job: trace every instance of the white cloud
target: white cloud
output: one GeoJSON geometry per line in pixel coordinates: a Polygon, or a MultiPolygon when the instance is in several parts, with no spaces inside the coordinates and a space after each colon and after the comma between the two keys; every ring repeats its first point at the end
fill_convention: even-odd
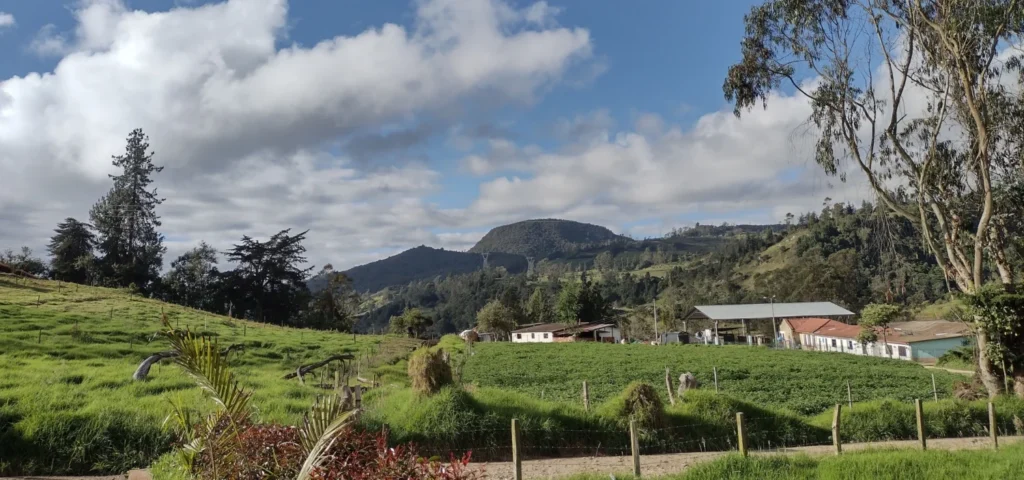
{"type": "Polygon", "coordinates": [[[286,38],[288,21],[286,0],[239,0],[153,13],[130,10],[119,0],[85,0],[75,12],[77,26],[68,33],[45,27],[34,42],[37,52],[62,55],[53,72],[27,74],[0,81],[0,175],[6,186],[0,190],[0,239],[4,245],[42,246],[56,222],[67,215],[85,219],[90,205],[109,188],[110,156],[123,151],[126,134],[139,126],[149,133],[157,164],[167,166],[156,182],[167,202],[160,210],[171,249],[180,250],[202,239],[223,248],[243,233],[266,236],[282,228],[310,229],[310,260],[320,265],[329,260],[340,267],[365,259],[366,252],[439,239],[430,228],[456,224],[459,220],[422,199],[437,188],[438,174],[430,167],[402,160],[391,166],[359,167],[346,153],[324,154],[350,137],[426,116],[478,98],[505,103],[531,103],[592,54],[588,30],[558,26],[548,6],[517,9],[500,0],[426,0],[419,2],[411,28],[388,23],[353,36],[329,38],[313,46],[275,46],[286,38]]]}
{"type": "MultiPolygon", "coordinates": [[[[740,119],[725,110],[703,115],[691,129],[669,124],[655,114],[638,115],[632,129],[615,133],[599,129],[556,151],[514,156],[523,175],[507,175],[480,185],[480,196],[469,209],[472,215],[494,219],[557,216],[614,225],[650,218],[663,219],[667,230],[678,223],[679,216],[710,216],[729,219],[757,210],[761,222],[780,221],[785,214],[770,207],[776,204],[797,212],[818,208],[826,195],[837,201],[858,201],[869,196],[869,191],[856,178],[845,184],[827,178],[813,162],[814,133],[805,124],[811,108],[801,96],[775,96],[766,110],[754,110],[740,119]]],[[[507,163],[508,153],[515,146],[503,145],[492,154],[469,158],[479,174],[493,171],[493,166],[507,163]]]]}
{"type": "Polygon", "coordinates": [[[16,20],[13,14],[7,13],[0,10],[0,29],[12,27],[16,25],[16,20]]]}

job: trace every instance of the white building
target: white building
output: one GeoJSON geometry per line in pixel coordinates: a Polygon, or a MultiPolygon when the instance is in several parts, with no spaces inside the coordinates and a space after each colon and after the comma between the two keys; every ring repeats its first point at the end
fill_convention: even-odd
{"type": "Polygon", "coordinates": [[[943,321],[917,321],[893,323],[887,330],[877,332],[879,341],[861,344],[857,339],[862,327],[855,325],[848,325],[832,320],[816,318],[788,319],[783,322],[782,328],[783,336],[797,340],[799,348],[827,352],[837,352],[931,363],[947,351],[967,344],[968,326],[962,323],[943,321]]]}
{"type": "Polygon", "coordinates": [[[582,323],[571,327],[564,324],[552,324],[548,323],[530,325],[512,332],[511,337],[512,343],[558,343],[588,341],[592,341],[608,343],[617,343],[622,339],[620,329],[613,324],[604,324],[582,323]]]}

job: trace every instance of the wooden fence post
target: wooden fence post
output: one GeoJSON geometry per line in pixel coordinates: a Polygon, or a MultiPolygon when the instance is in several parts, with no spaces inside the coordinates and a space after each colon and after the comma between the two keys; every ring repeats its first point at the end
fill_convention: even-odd
{"type": "Polygon", "coordinates": [[[665,373],[665,380],[667,392],[668,397],[671,405],[675,405],[675,399],[673,395],[673,391],[669,368],[666,366],[665,373]]]}
{"type": "Polygon", "coordinates": [[[639,451],[639,443],[634,419],[630,418],[629,426],[630,436],[630,441],[633,464],[633,476],[639,479],[641,475],[639,451]]]}
{"type": "Polygon", "coordinates": [[[520,447],[520,434],[517,421],[514,417],[511,422],[512,450],[514,474],[514,480],[522,480],[523,476],[522,473],[522,467],[520,447]]]}
{"type": "Polygon", "coordinates": [[[847,383],[848,403],[849,406],[852,410],[852,392],[850,382],[848,379],[846,383],[847,383]]]}
{"type": "Polygon", "coordinates": [[[717,367],[713,367],[713,371],[715,388],[716,393],[720,392],[719,391],[718,379],[717,372],[717,367]]]}
{"type": "Polygon", "coordinates": [[[932,373],[931,376],[933,391],[934,400],[938,402],[938,397],[937,393],[936,382],[934,373],[932,373]]]}
{"type": "Polygon", "coordinates": [[[341,374],[340,367],[334,370],[334,383],[335,389],[339,389],[341,385],[341,374]]]}
{"type": "Polygon", "coordinates": [[[361,408],[361,400],[362,390],[362,386],[357,384],[354,388],[354,403],[357,408],[361,408]]]}
{"type": "Polygon", "coordinates": [[[925,427],[923,415],[923,410],[922,403],[920,399],[915,399],[915,403],[916,419],[918,434],[921,445],[922,450],[926,450],[926,440],[925,427]]]}
{"type": "Polygon", "coordinates": [[[743,412],[737,412],[736,417],[738,440],[738,446],[740,452],[743,457],[748,457],[747,446],[747,441],[744,423],[744,416],[743,412]]]}
{"type": "Polygon", "coordinates": [[[590,405],[589,397],[589,393],[588,382],[584,379],[582,386],[582,394],[585,411],[589,411],[589,403],[590,405]]]}
{"type": "Polygon", "coordinates": [[[38,336],[39,334],[37,343],[40,344],[41,344],[42,333],[42,329],[39,329],[38,336]]]}
{"type": "Polygon", "coordinates": [[[841,404],[836,403],[832,426],[832,430],[833,442],[837,455],[842,453],[841,439],[840,435],[841,423],[841,404]]]}
{"type": "Polygon", "coordinates": [[[989,426],[992,443],[994,449],[998,450],[998,426],[996,418],[995,405],[992,401],[988,402],[988,406],[989,426]]]}

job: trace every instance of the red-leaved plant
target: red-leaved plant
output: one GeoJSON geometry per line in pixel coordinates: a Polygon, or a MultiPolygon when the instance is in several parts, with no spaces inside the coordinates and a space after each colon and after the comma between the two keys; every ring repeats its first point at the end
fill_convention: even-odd
{"type": "MultiPolygon", "coordinates": [[[[310,478],[317,480],[472,480],[483,478],[482,472],[469,467],[471,452],[460,457],[451,456],[448,461],[433,461],[420,456],[415,445],[407,444],[388,447],[386,434],[378,433],[374,434],[354,429],[348,429],[337,436],[325,455],[325,462],[311,473],[310,478]]],[[[304,456],[299,445],[299,434],[297,428],[277,425],[248,425],[230,442],[233,452],[208,452],[195,460],[194,471],[199,478],[220,478],[238,480],[255,480],[273,478],[295,478],[303,463],[304,456]]]]}

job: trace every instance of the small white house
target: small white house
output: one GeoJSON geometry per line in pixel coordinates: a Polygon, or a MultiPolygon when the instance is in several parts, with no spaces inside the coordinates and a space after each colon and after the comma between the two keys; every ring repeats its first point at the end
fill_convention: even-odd
{"type": "Polygon", "coordinates": [[[825,352],[837,352],[931,363],[948,350],[967,344],[968,327],[963,323],[943,321],[915,321],[894,323],[884,331],[877,330],[878,341],[864,344],[856,340],[862,328],[857,325],[848,325],[833,320],[808,318],[810,319],[787,319],[782,326],[782,333],[788,342],[798,341],[799,348],[825,352]]]}
{"type": "Polygon", "coordinates": [[[610,343],[619,343],[622,337],[620,329],[613,324],[604,324],[582,323],[571,327],[564,324],[549,324],[534,324],[511,332],[511,339],[513,343],[557,343],[587,341],[610,343]]]}

